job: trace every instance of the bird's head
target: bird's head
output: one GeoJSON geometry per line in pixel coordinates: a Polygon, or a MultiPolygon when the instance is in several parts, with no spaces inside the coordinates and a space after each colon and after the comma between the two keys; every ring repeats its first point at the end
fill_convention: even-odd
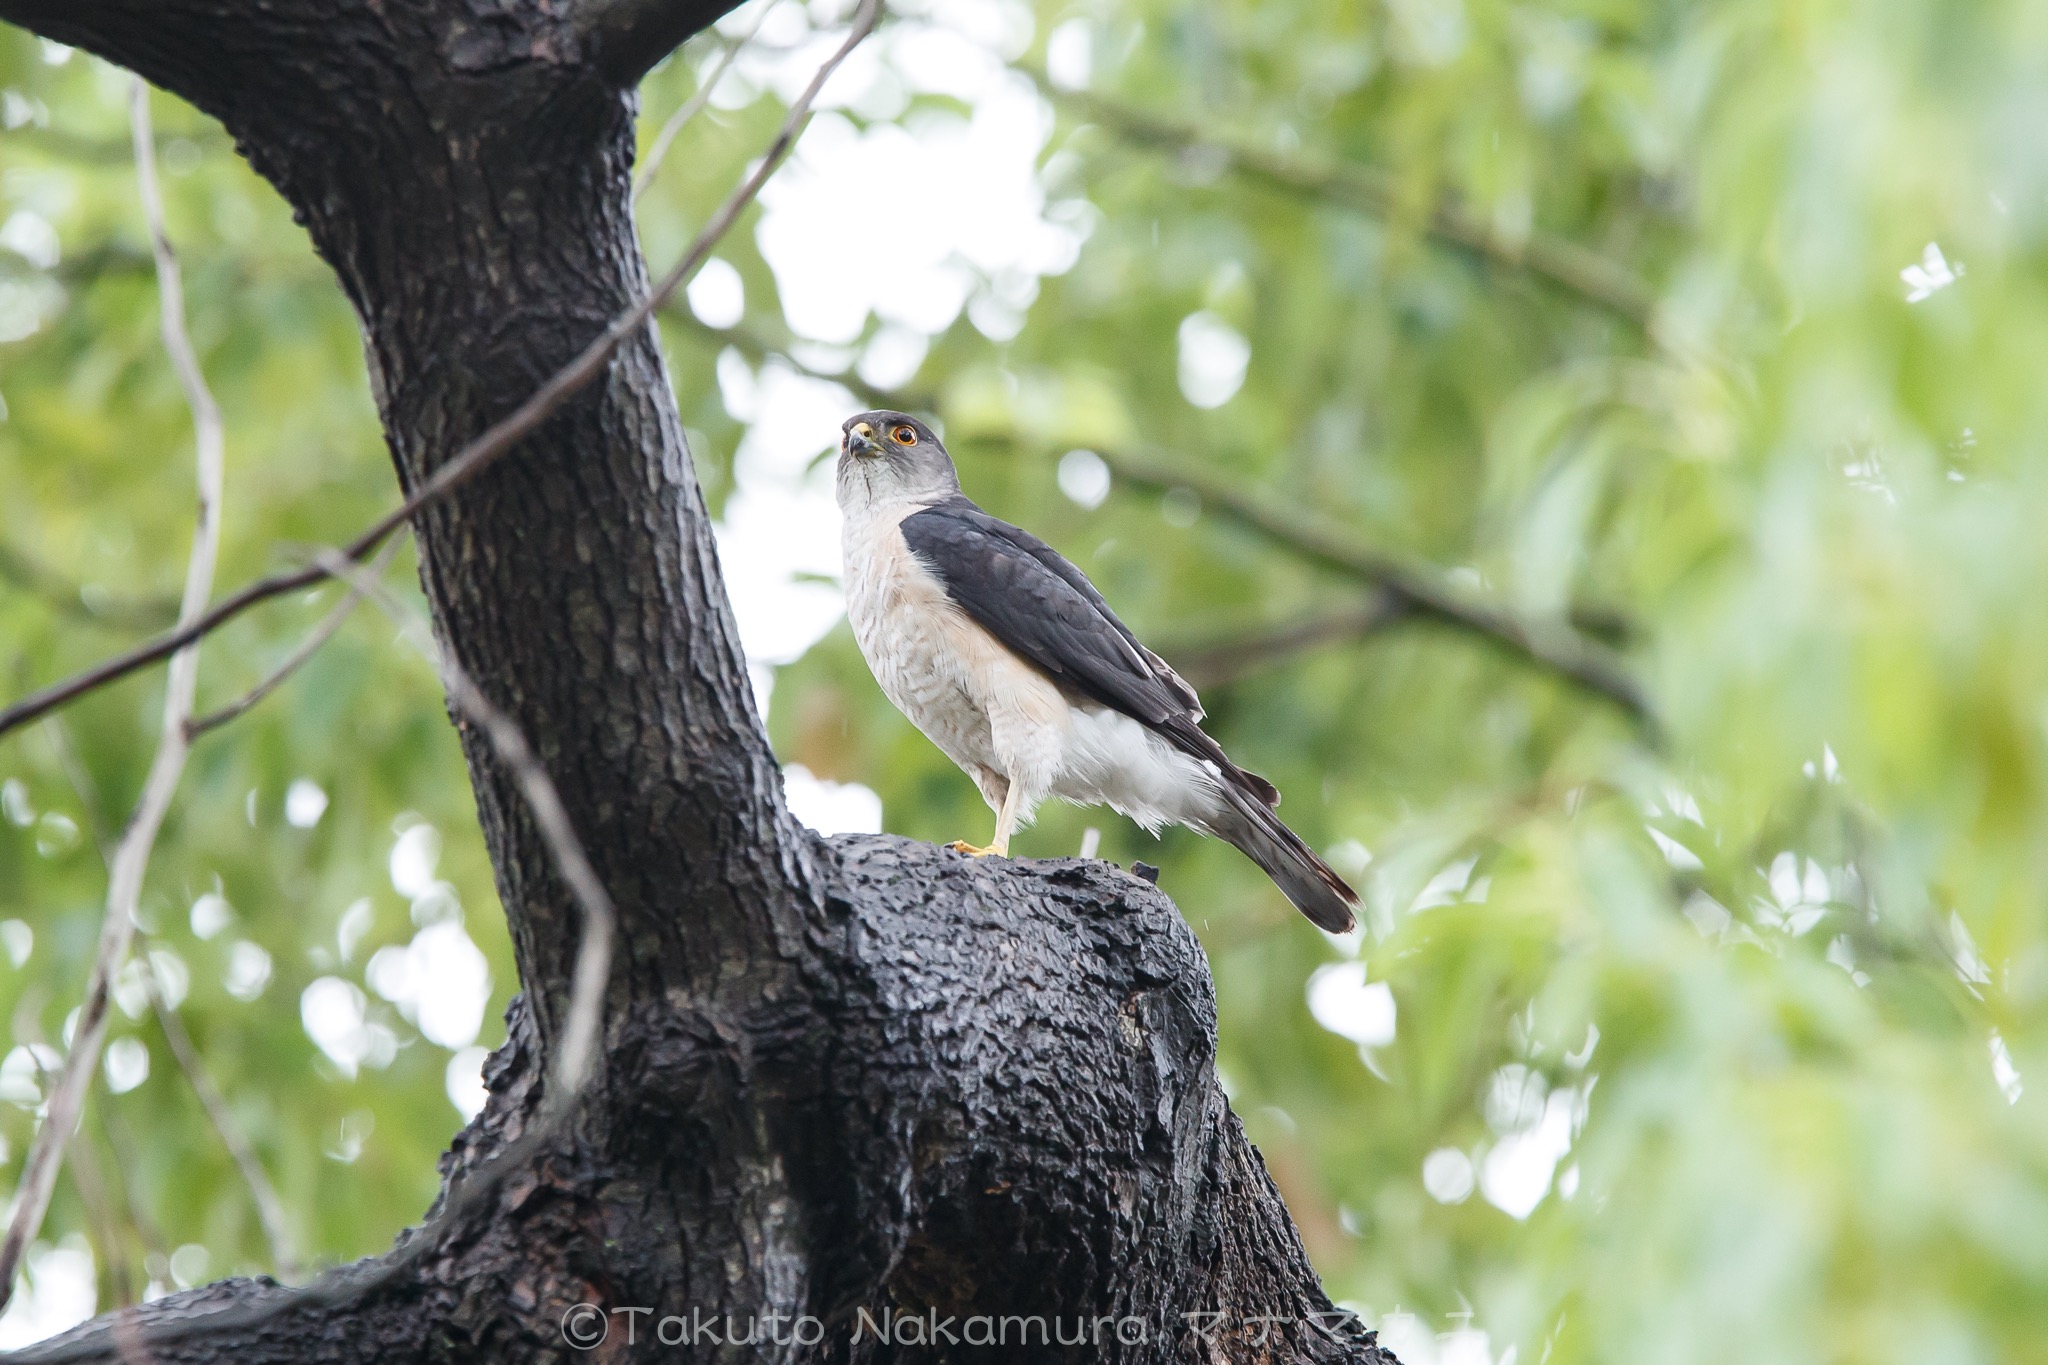
{"type": "Polygon", "coordinates": [[[872,504],[902,500],[936,500],[960,491],[954,463],[939,438],[926,424],[907,414],[886,409],[859,413],[845,422],[836,477],[841,507],[851,507],[850,499],[872,504]]]}

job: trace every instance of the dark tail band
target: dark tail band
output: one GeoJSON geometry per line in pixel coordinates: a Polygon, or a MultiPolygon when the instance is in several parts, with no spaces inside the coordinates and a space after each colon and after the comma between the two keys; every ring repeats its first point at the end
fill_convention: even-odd
{"type": "Polygon", "coordinates": [[[1223,783],[1224,810],[1213,831],[1246,854],[1311,922],[1328,932],[1339,935],[1356,927],[1352,909],[1359,899],[1356,892],[1279,819],[1263,796],[1272,787],[1258,779],[1258,786],[1227,780],[1223,783]]]}

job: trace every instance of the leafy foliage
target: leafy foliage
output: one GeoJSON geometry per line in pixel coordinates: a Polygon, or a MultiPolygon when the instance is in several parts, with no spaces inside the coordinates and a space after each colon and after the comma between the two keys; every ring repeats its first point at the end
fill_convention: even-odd
{"type": "MultiPolygon", "coordinates": [[[[864,363],[894,324],[806,338],[751,232],[721,248],[747,302],[738,322],[674,311],[663,334],[714,511],[748,478],[816,487],[817,473],[750,469],[742,382],[777,370],[836,376],[849,408],[883,400],[936,413],[977,500],[1059,544],[1161,653],[1201,663],[1214,734],[1286,793],[1288,819],[1360,881],[1368,927],[1349,943],[1320,938],[1229,848],[1174,834],[1161,847],[1106,813],[1048,809],[1019,853],[1063,857],[1099,828],[1102,857],[1153,861],[1210,951],[1221,1003],[1221,1069],[1334,1292],[1383,1323],[1406,1360],[1467,1359],[1483,1329],[1491,1360],[2026,1360],[2048,1333],[2048,1132],[2037,1075],[2048,1058],[2048,791],[2045,780],[2048,417],[2032,366],[2048,339],[2048,158],[2035,136],[2048,75],[2039,5],[1389,1],[1383,6],[1046,0],[1034,14],[961,4],[899,20],[993,41],[1052,116],[1039,182],[1083,239],[1072,267],[1024,282],[970,269],[971,299],[908,378],[864,363]],[[1612,646],[1651,703],[1647,720],[1481,631],[1412,613],[1366,620],[1377,590],[1288,528],[1389,557],[1540,637],[1612,646]],[[1216,489],[1286,513],[1262,529],[1216,489]],[[1348,618],[1303,647],[1274,628],[1348,618]]],[[[275,698],[202,743],[150,872],[148,942],[190,975],[182,1012],[312,1248],[329,1260],[380,1250],[431,1198],[434,1158],[461,1120],[443,1093],[451,1053],[365,980],[364,963],[455,913],[490,965],[493,1022],[513,977],[459,758],[429,670],[363,614],[275,698]],[[391,1043],[348,1075],[308,1037],[304,991],[327,976],[350,981],[391,1043]],[[392,872],[401,828],[439,830],[443,889],[392,872]],[[330,799],[308,828],[285,820],[286,791],[305,778],[330,799]],[[229,970],[244,941],[272,964],[260,992],[229,970]],[[211,891],[233,908],[220,933],[192,906],[211,891]]],[[[0,33],[0,479],[0,654],[15,692],[76,670],[161,616],[189,537],[189,426],[159,349],[116,72],[0,33]]],[[[161,153],[201,351],[230,423],[224,583],[360,526],[393,497],[346,306],[282,208],[205,119],[158,99],[161,153]]],[[[157,680],[117,686],[1,748],[0,915],[28,926],[34,947],[0,974],[13,1048],[59,1039],[85,970],[103,891],[94,832],[119,826],[149,758],[157,680]]],[[[150,1049],[148,1080],[92,1102],[83,1138],[107,1179],[104,1211],[61,1189],[49,1235],[89,1234],[109,1303],[127,1263],[167,1280],[172,1246],[205,1245],[213,1272],[269,1264],[249,1200],[150,1019],[116,1029],[150,1049]]],[[[888,829],[924,838],[984,837],[989,817],[969,784],[880,698],[842,625],[773,675],[772,730],[784,759],[878,792],[888,829]]],[[[742,61],[641,201],[650,258],[670,258],[780,116],[773,81],[742,61]]],[[[207,644],[201,701],[227,701],[291,648],[329,597],[254,613],[207,644]]],[[[901,98],[846,97],[845,126],[931,133],[975,104],[915,76],[909,43],[887,49],[901,98]]],[[[742,14],[648,78],[646,140],[752,19],[742,14]]],[[[16,1164],[33,1124],[33,1062],[0,1067],[1,1134],[16,1164]]],[[[848,214],[910,214],[945,183],[875,184],[848,214]]],[[[765,54],[803,47],[810,21],[793,5],[758,39],[765,54]]]]}

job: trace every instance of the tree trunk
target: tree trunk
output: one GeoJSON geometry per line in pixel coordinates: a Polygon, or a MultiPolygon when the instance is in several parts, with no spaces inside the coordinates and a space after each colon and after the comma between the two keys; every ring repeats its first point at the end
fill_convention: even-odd
{"type": "MultiPolygon", "coordinates": [[[[1200,948],[1170,901],[1102,862],[978,860],[888,836],[817,840],[789,816],[755,706],[653,329],[621,350],[606,376],[492,470],[420,519],[421,570],[441,641],[536,747],[621,915],[598,1067],[568,1127],[471,1200],[450,1193],[536,1122],[577,946],[580,918],[514,785],[480,736],[463,739],[525,992],[489,1071],[490,1103],[446,1156],[441,1204],[391,1252],[297,1290],[242,1279],[175,1296],[21,1353],[31,1360],[532,1361],[676,1350],[702,1360],[1388,1360],[1356,1321],[1332,1313],[1283,1206],[1214,1081],[1212,986],[1200,948]]],[[[376,397],[401,485],[409,488],[578,351],[648,288],[629,208],[635,82],[659,57],[728,6],[656,0],[0,0],[0,16],[128,66],[222,120],[249,161],[285,195],[359,312],[376,397]]]]}

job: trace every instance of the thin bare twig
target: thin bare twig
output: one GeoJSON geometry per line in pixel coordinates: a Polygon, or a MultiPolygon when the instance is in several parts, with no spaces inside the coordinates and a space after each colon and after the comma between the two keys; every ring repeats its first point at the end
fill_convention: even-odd
{"type": "MultiPolygon", "coordinates": [[[[520,406],[463,447],[418,486],[414,494],[342,547],[345,558],[360,563],[393,531],[485,471],[606,370],[614,354],[690,278],[778,168],[806,124],[819,88],[880,17],[880,0],[863,0],[846,43],[819,68],[753,171],[720,206],[683,255],[646,298],[617,317],[586,349],[541,385],[520,406]]],[[[1,736],[79,697],[171,655],[258,603],[312,584],[327,576],[316,564],[253,581],[173,632],[110,659],[0,710],[1,736]]]]}
{"type": "MultiPolygon", "coordinates": [[[[69,1170],[74,1188],[93,1230],[93,1241],[106,1268],[118,1305],[125,1306],[138,1301],[131,1263],[122,1244],[121,1232],[90,1140],[82,1125],[69,1143],[69,1170]]],[[[29,1045],[25,1050],[36,1069],[39,1088],[47,1095],[56,1077],[43,1061],[44,1050],[52,1052],[39,1028],[32,1025],[15,1029],[16,1039],[29,1045]]]]}
{"type": "MultiPolygon", "coordinates": [[[[136,1334],[132,1309],[139,1301],[129,1260],[120,1245],[120,1231],[113,1207],[112,1190],[118,1187],[129,1224],[147,1248],[163,1252],[161,1235],[139,1206],[129,1182],[135,1167],[131,1151],[117,1136],[117,1115],[103,1102],[94,1109],[115,1162],[116,1182],[105,1181],[82,1126],[74,1135],[70,1149],[70,1169],[82,1202],[87,1205],[90,1218],[101,1228],[100,1243],[116,1291],[117,1311],[110,1329],[119,1357],[127,1365],[149,1365],[154,1359],[136,1334]]],[[[46,716],[45,729],[74,790],[84,808],[103,859],[110,867],[115,846],[99,816],[95,783],[71,745],[59,715],[46,716]]],[[[39,1034],[17,1022],[16,1034],[39,1042],[39,1034]]],[[[48,1077],[34,1048],[29,1053],[39,1072],[48,1077]]]]}
{"type": "MultiPolygon", "coordinates": [[[[294,1279],[298,1273],[282,1202],[211,1077],[174,1008],[166,1001],[154,961],[146,952],[141,955],[143,984],[172,1052],[248,1186],[272,1249],[274,1265],[279,1279],[294,1279]]],[[[102,857],[111,866],[114,848],[97,814],[96,789],[90,774],[72,748],[60,716],[52,715],[43,723],[75,793],[84,806],[102,857]]],[[[73,1171],[82,1181],[93,1177],[81,1169],[73,1171]]]]}
{"type": "Polygon", "coordinates": [[[648,152],[645,162],[636,175],[632,193],[633,203],[637,203],[658,172],[677,136],[701,110],[739,54],[759,32],[778,0],[764,0],[753,23],[744,34],[730,41],[717,63],[704,77],[696,90],[664,123],[648,152]]]}
{"type": "Polygon", "coordinates": [[[300,1273],[284,1205],[259,1159],[210,1074],[175,1008],[166,999],[153,961],[144,952],[142,977],[151,1005],[171,1051],[248,1188],[272,1251],[274,1269],[279,1280],[294,1280],[300,1273]]]}
{"type": "MultiPolygon", "coordinates": [[[[523,1162],[561,1133],[590,1074],[616,926],[616,910],[584,852],[553,783],[519,728],[484,695],[450,655],[437,649],[426,623],[362,567],[331,549],[317,557],[323,572],[356,588],[395,620],[408,640],[435,664],[458,711],[482,728],[500,759],[512,770],[556,862],[585,916],[585,930],[573,976],[567,1023],[554,1058],[553,1074],[538,1120],[445,1193],[436,1226],[450,1227],[493,1194],[523,1162]]],[[[291,1309],[374,1292],[438,1245],[434,1236],[413,1236],[375,1265],[342,1267],[293,1292],[252,1304],[237,1304],[199,1316],[116,1324],[117,1330],[129,1333],[135,1347],[267,1320],[291,1309]]]]}
{"type": "Polygon", "coordinates": [[[436,666],[455,709],[482,730],[501,761],[512,772],[561,873],[584,914],[584,929],[574,970],[567,1022],[554,1058],[554,1080],[547,1095],[550,1109],[560,1112],[581,1092],[594,1054],[617,920],[615,907],[586,854],[555,786],[519,727],[487,697],[449,651],[438,648],[425,619],[362,569],[331,549],[317,557],[324,570],[368,597],[396,623],[410,644],[436,666]]]}
{"type": "MultiPolygon", "coordinates": [[[[40,1227],[105,1039],[111,981],[127,955],[135,927],[135,909],[153,845],[180,778],[189,748],[183,727],[192,710],[197,678],[197,648],[180,648],[171,659],[158,747],[136,808],[118,842],[110,865],[108,898],[99,941],[70,1048],[25,1161],[13,1213],[0,1248],[0,1308],[11,1296],[22,1254],[40,1227]]],[[[160,300],[160,335],[192,414],[195,432],[198,496],[194,534],[179,619],[188,623],[199,618],[210,594],[217,555],[224,463],[224,426],[186,332],[181,272],[165,230],[162,202],[156,175],[146,84],[137,76],[132,83],[130,107],[139,187],[156,261],[160,300]]]]}
{"type": "MultiPolygon", "coordinates": [[[[1226,140],[1198,127],[1180,124],[1093,93],[1062,90],[1029,64],[1020,66],[1050,99],[1065,103],[1132,143],[1177,152],[1200,151],[1237,174],[1286,193],[1334,203],[1383,220],[1398,219],[1404,208],[1393,176],[1378,168],[1344,162],[1320,160],[1304,154],[1280,155],[1226,140]]],[[[1652,329],[1657,300],[1654,289],[1631,271],[1598,252],[1563,237],[1537,230],[1512,238],[1498,231],[1484,216],[1446,198],[1428,210],[1421,223],[1431,237],[1476,254],[1497,265],[1530,273],[1647,331],[1652,329]]]]}
{"type": "MultiPolygon", "coordinates": [[[[188,721],[185,730],[188,741],[236,719],[259,703],[279,687],[333,637],[363,598],[361,592],[350,584],[342,597],[273,671],[240,698],[214,711],[188,721]]],[[[380,577],[404,540],[400,534],[387,541],[368,566],[372,577],[380,577]]]]}

